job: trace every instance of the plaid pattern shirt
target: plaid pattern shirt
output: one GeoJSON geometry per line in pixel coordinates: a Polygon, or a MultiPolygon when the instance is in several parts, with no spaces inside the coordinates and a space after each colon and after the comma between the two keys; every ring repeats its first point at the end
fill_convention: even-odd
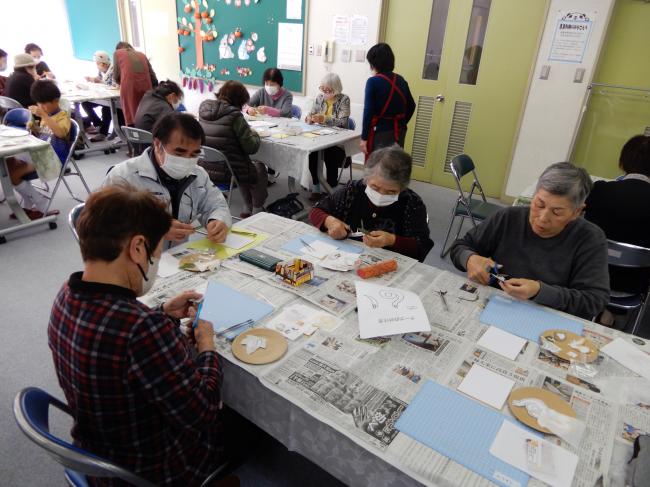
{"type": "MultiPolygon", "coordinates": [[[[159,485],[197,486],[222,463],[222,437],[219,419],[221,376],[216,352],[205,352],[192,359],[189,346],[173,320],[159,309],[152,309],[137,301],[133,291],[117,286],[83,281],[81,272],[72,274],[59,292],[53,306],[48,328],[49,342],[58,379],[74,415],[73,437],[76,443],[95,454],[109,459],[159,485]]],[[[115,480],[95,479],[95,485],[125,485],[115,480]]]]}

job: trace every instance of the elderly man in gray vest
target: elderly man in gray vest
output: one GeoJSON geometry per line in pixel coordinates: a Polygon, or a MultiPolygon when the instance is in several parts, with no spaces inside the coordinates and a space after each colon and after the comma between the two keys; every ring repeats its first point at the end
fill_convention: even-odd
{"type": "Polygon", "coordinates": [[[183,241],[196,230],[190,223],[196,219],[206,228],[209,239],[217,244],[225,241],[232,220],[227,203],[222,193],[213,185],[204,169],[197,165],[201,147],[205,142],[205,135],[199,123],[190,115],[177,112],[173,112],[162,117],[153,128],[153,145],[145,150],[141,155],[118,164],[108,173],[103,184],[105,186],[125,181],[138,189],[145,189],[167,202],[169,211],[173,218],[172,225],[165,238],[176,243],[183,241]]]}
{"type": "Polygon", "coordinates": [[[528,300],[588,319],[593,318],[604,309],[609,299],[609,280],[607,262],[607,243],[603,230],[581,217],[585,200],[592,187],[591,179],[585,170],[567,162],[550,165],[541,175],[530,207],[505,207],[454,243],[451,250],[451,259],[457,268],[466,272],[469,278],[482,284],[496,284],[509,295],[517,299],[528,300]],[[496,279],[492,276],[503,273],[512,277],[506,280],[496,279]]]}

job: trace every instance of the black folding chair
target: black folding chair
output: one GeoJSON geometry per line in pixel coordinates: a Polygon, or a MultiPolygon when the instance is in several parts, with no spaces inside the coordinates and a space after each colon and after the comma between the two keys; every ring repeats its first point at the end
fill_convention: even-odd
{"type": "MultiPolygon", "coordinates": [[[[630,269],[650,269],[650,249],[620,242],[608,240],[608,264],[611,266],[630,269]]],[[[636,310],[637,314],[631,332],[632,334],[636,334],[644,316],[647,306],[649,291],[647,283],[646,288],[642,291],[636,294],[625,293],[614,289],[610,290],[610,301],[608,306],[628,313],[636,310]]]]}
{"type": "Polygon", "coordinates": [[[235,184],[240,185],[232,168],[230,163],[225,155],[220,151],[211,147],[205,146],[201,146],[202,151],[201,162],[209,166],[211,164],[224,162],[231,175],[231,179],[229,185],[227,183],[215,185],[223,192],[227,194],[226,199],[229,207],[235,184]]]}
{"type": "Polygon", "coordinates": [[[138,156],[148,147],[153,144],[153,138],[152,133],[145,130],[127,126],[122,126],[121,129],[130,147],[132,148],[134,156],[138,156]]]}
{"type": "Polygon", "coordinates": [[[459,194],[456,203],[452,209],[451,218],[444,243],[441,250],[440,257],[445,257],[449,251],[451,247],[447,248],[448,241],[454,222],[457,217],[461,218],[455,240],[459,238],[465,218],[468,217],[474,226],[486,219],[500,209],[500,205],[487,202],[485,195],[476,173],[475,166],[470,156],[462,154],[453,158],[450,164],[452,174],[455,180],[457,188],[459,194]],[[461,179],[471,173],[473,180],[470,191],[466,195],[461,186],[461,179]],[[481,197],[480,201],[472,199],[476,190],[481,197]]]}

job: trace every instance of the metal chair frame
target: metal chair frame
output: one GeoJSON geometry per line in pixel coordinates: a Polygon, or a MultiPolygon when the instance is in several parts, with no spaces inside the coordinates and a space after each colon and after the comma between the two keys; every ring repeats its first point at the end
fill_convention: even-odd
{"type": "Polygon", "coordinates": [[[76,228],[76,224],[78,219],[81,212],[85,206],[85,203],[80,203],[71,209],[68,215],[68,225],[76,241],[79,242],[78,234],[76,228]]]}
{"type": "MultiPolygon", "coordinates": [[[[650,269],[650,248],[647,248],[608,239],[608,264],[616,267],[632,269],[650,269]]],[[[618,296],[610,295],[610,301],[608,306],[628,312],[638,310],[631,333],[636,334],[645,314],[650,294],[650,286],[645,291],[638,294],[625,294],[617,293],[618,296]],[[616,302],[616,298],[623,299],[637,298],[638,302],[634,304],[627,304],[623,302],[616,302]]]]}
{"type": "Polygon", "coordinates": [[[233,191],[235,184],[240,185],[230,163],[228,159],[223,152],[208,146],[201,146],[202,154],[201,159],[206,162],[225,162],[226,165],[231,174],[231,178],[227,196],[226,198],[229,208],[231,200],[233,191]]]}
{"type": "Polygon", "coordinates": [[[4,96],[0,96],[0,108],[7,110],[9,110],[17,108],[24,108],[21,103],[14,99],[9,97],[4,96]]]}
{"type": "MultiPolygon", "coordinates": [[[[354,178],[353,177],[352,158],[348,155],[344,160],[343,164],[342,164],[340,169],[338,178],[336,183],[340,183],[342,175],[345,171],[346,167],[346,163],[350,162],[347,167],[348,169],[349,167],[350,181],[354,178]]],[[[348,117],[348,130],[355,130],[356,126],[355,120],[351,117],[348,117]]]]}
{"type": "Polygon", "coordinates": [[[61,182],[63,182],[67,190],[73,199],[79,202],[85,201],[75,195],[69,185],[65,178],[68,176],[78,176],[89,195],[91,191],[73,156],[75,147],[80,135],[80,129],[78,123],[73,119],[71,119],[71,130],[74,130],[75,135],[72,141],[66,158],[62,165],[62,166],[59,176],[51,193],[45,196],[50,200],[44,213],[48,211],[58,190],[61,182]],[[73,168],[68,174],[64,173],[70,164],[73,168]]]}
{"type": "Polygon", "coordinates": [[[447,248],[447,245],[455,219],[459,216],[462,218],[454,241],[458,239],[464,223],[465,218],[468,216],[474,227],[484,219],[474,216],[471,208],[472,198],[477,190],[484,204],[494,206],[495,211],[500,206],[488,202],[478,178],[473,161],[469,155],[461,154],[453,158],[450,164],[450,168],[458,191],[458,196],[451,213],[451,219],[447,231],[446,237],[441,250],[440,257],[443,258],[447,255],[451,247],[447,248]],[[470,173],[473,175],[473,182],[467,197],[461,186],[461,178],[470,173]],[[467,215],[459,214],[458,209],[462,206],[467,215]]]}
{"type": "Polygon", "coordinates": [[[121,130],[133,152],[134,156],[141,155],[144,144],[153,144],[153,136],[151,132],[133,127],[126,126],[122,126],[121,130]]]}

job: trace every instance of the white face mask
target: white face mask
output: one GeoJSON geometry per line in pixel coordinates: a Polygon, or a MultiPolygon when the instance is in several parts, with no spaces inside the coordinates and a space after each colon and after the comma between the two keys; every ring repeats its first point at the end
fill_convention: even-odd
{"type": "Polygon", "coordinates": [[[177,111],[181,103],[180,101],[175,101],[177,102],[172,103],[172,106],[175,111],[177,111]]]}
{"type": "Polygon", "coordinates": [[[279,91],[279,87],[275,85],[265,85],[265,89],[266,93],[270,96],[274,96],[279,91]]]}
{"type": "MultiPolygon", "coordinates": [[[[149,266],[146,273],[143,273],[142,284],[142,288],[141,292],[139,296],[145,295],[149,292],[153,285],[156,278],[160,259],[153,256],[149,260],[149,266]]],[[[139,265],[141,273],[142,269],[139,265]]]]}
{"type": "Polygon", "coordinates": [[[399,194],[393,195],[385,195],[378,192],[367,185],[366,188],[365,193],[368,198],[375,206],[379,207],[383,207],[388,206],[398,201],[399,194]]]}
{"type": "Polygon", "coordinates": [[[188,176],[197,164],[199,158],[195,157],[187,158],[170,154],[165,151],[164,147],[162,147],[164,154],[164,160],[162,168],[169,176],[175,179],[180,180],[188,176]]]}

